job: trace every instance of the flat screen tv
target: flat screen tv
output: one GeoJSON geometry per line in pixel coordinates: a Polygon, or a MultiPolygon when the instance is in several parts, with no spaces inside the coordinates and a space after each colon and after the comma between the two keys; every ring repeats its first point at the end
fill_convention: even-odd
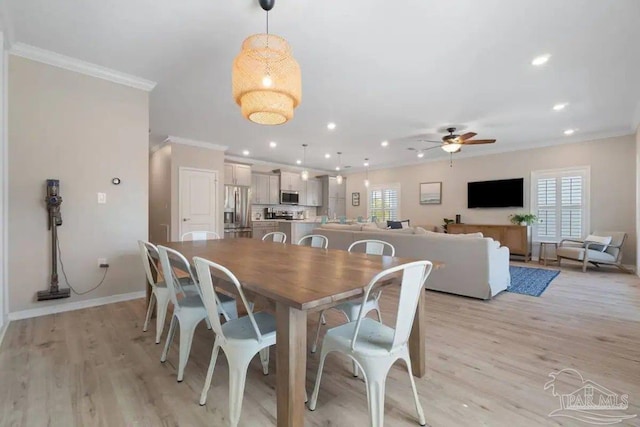
{"type": "Polygon", "coordinates": [[[524,184],[524,178],[474,182],[468,182],[468,208],[491,208],[520,207],[524,207],[524,196],[523,192],[524,184]]]}

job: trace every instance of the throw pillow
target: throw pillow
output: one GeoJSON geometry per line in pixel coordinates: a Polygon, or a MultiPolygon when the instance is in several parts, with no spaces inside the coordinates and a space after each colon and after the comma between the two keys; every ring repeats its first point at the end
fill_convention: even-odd
{"type": "Polygon", "coordinates": [[[597,251],[604,252],[610,243],[611,243],[612,237],[610,236],[603,237],[605,236],[588,235],[585,239],[585,248],[588,243],[598,243],[598,245],[591,244],[588,248],[597,251]]]}
{"type": "Polygon", "coordinates": [[[387,221],[387,228],[392,229],[410,228],[410,220],[403,220],[399,221],[387,221]]]}

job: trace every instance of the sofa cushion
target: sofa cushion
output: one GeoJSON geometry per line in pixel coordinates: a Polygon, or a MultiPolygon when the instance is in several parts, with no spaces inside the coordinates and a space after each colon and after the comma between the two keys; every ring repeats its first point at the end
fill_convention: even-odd
{"type": "Polygon", "coordinates": [[[576,260],[583,261],[585,256],[585,252],[588,252],[588,258],[590,261],[612,263],[616,260],[614,256],[608,253],[590,249],[586,251],[583,247],[562,246],[557,249],[557,256],[576,260]]]}
{"type": "Polygon", "coordinates": [[[329,223],[325,224],[322,224],[320,228],[327,229],[339,230],[348,231],[361,231],[362,225],[358,224],[344,224],[329,223]]]}
{"type": "Polygon", "coordinates": [[[399,234],[411,234],[411,235],[415,234],[415,230],[412,228],[402,228],[398,229],[392,229],[386,230],[390,233],[399,234]]]}
{"type": "Polygon", "coordinates": [[[589,243],[599,243],[598,245],[590,244],[588,249],[597,251],[604,252],[609,244],[611,243],[612,237],[610,236],[606,236],[588,235],[585,239],[585,243],[584,248],[589,243]]]}

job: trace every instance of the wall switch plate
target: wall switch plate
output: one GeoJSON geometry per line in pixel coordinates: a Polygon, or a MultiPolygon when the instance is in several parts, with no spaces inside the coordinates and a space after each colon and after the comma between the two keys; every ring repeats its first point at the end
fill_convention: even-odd
{"type": "Polygon", "coordinates": [[[108,262],[107,258],[98,258],[98,267],[101,268],[103,264],[104,265],[107,265],[108,263],[108,262]]]}
{"type": "Polygon", "coordinates": [[[99,193],[101,192],[97,193],[98,204],[106,204],[106,193],[99,193]]]}

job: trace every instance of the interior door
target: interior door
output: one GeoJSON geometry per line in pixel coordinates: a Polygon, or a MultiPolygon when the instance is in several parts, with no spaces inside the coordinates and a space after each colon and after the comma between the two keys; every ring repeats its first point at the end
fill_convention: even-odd
{"type": "Polygon", "coordinates": [[[217,172],[206,170],[186,168],[180,168],[179,173],[179,210],[180,214],[179,223],[179,237],[185,233],[191,231],[209,231],[218,232],[217,227],[218,208],[217,203],[217,172]]]}

